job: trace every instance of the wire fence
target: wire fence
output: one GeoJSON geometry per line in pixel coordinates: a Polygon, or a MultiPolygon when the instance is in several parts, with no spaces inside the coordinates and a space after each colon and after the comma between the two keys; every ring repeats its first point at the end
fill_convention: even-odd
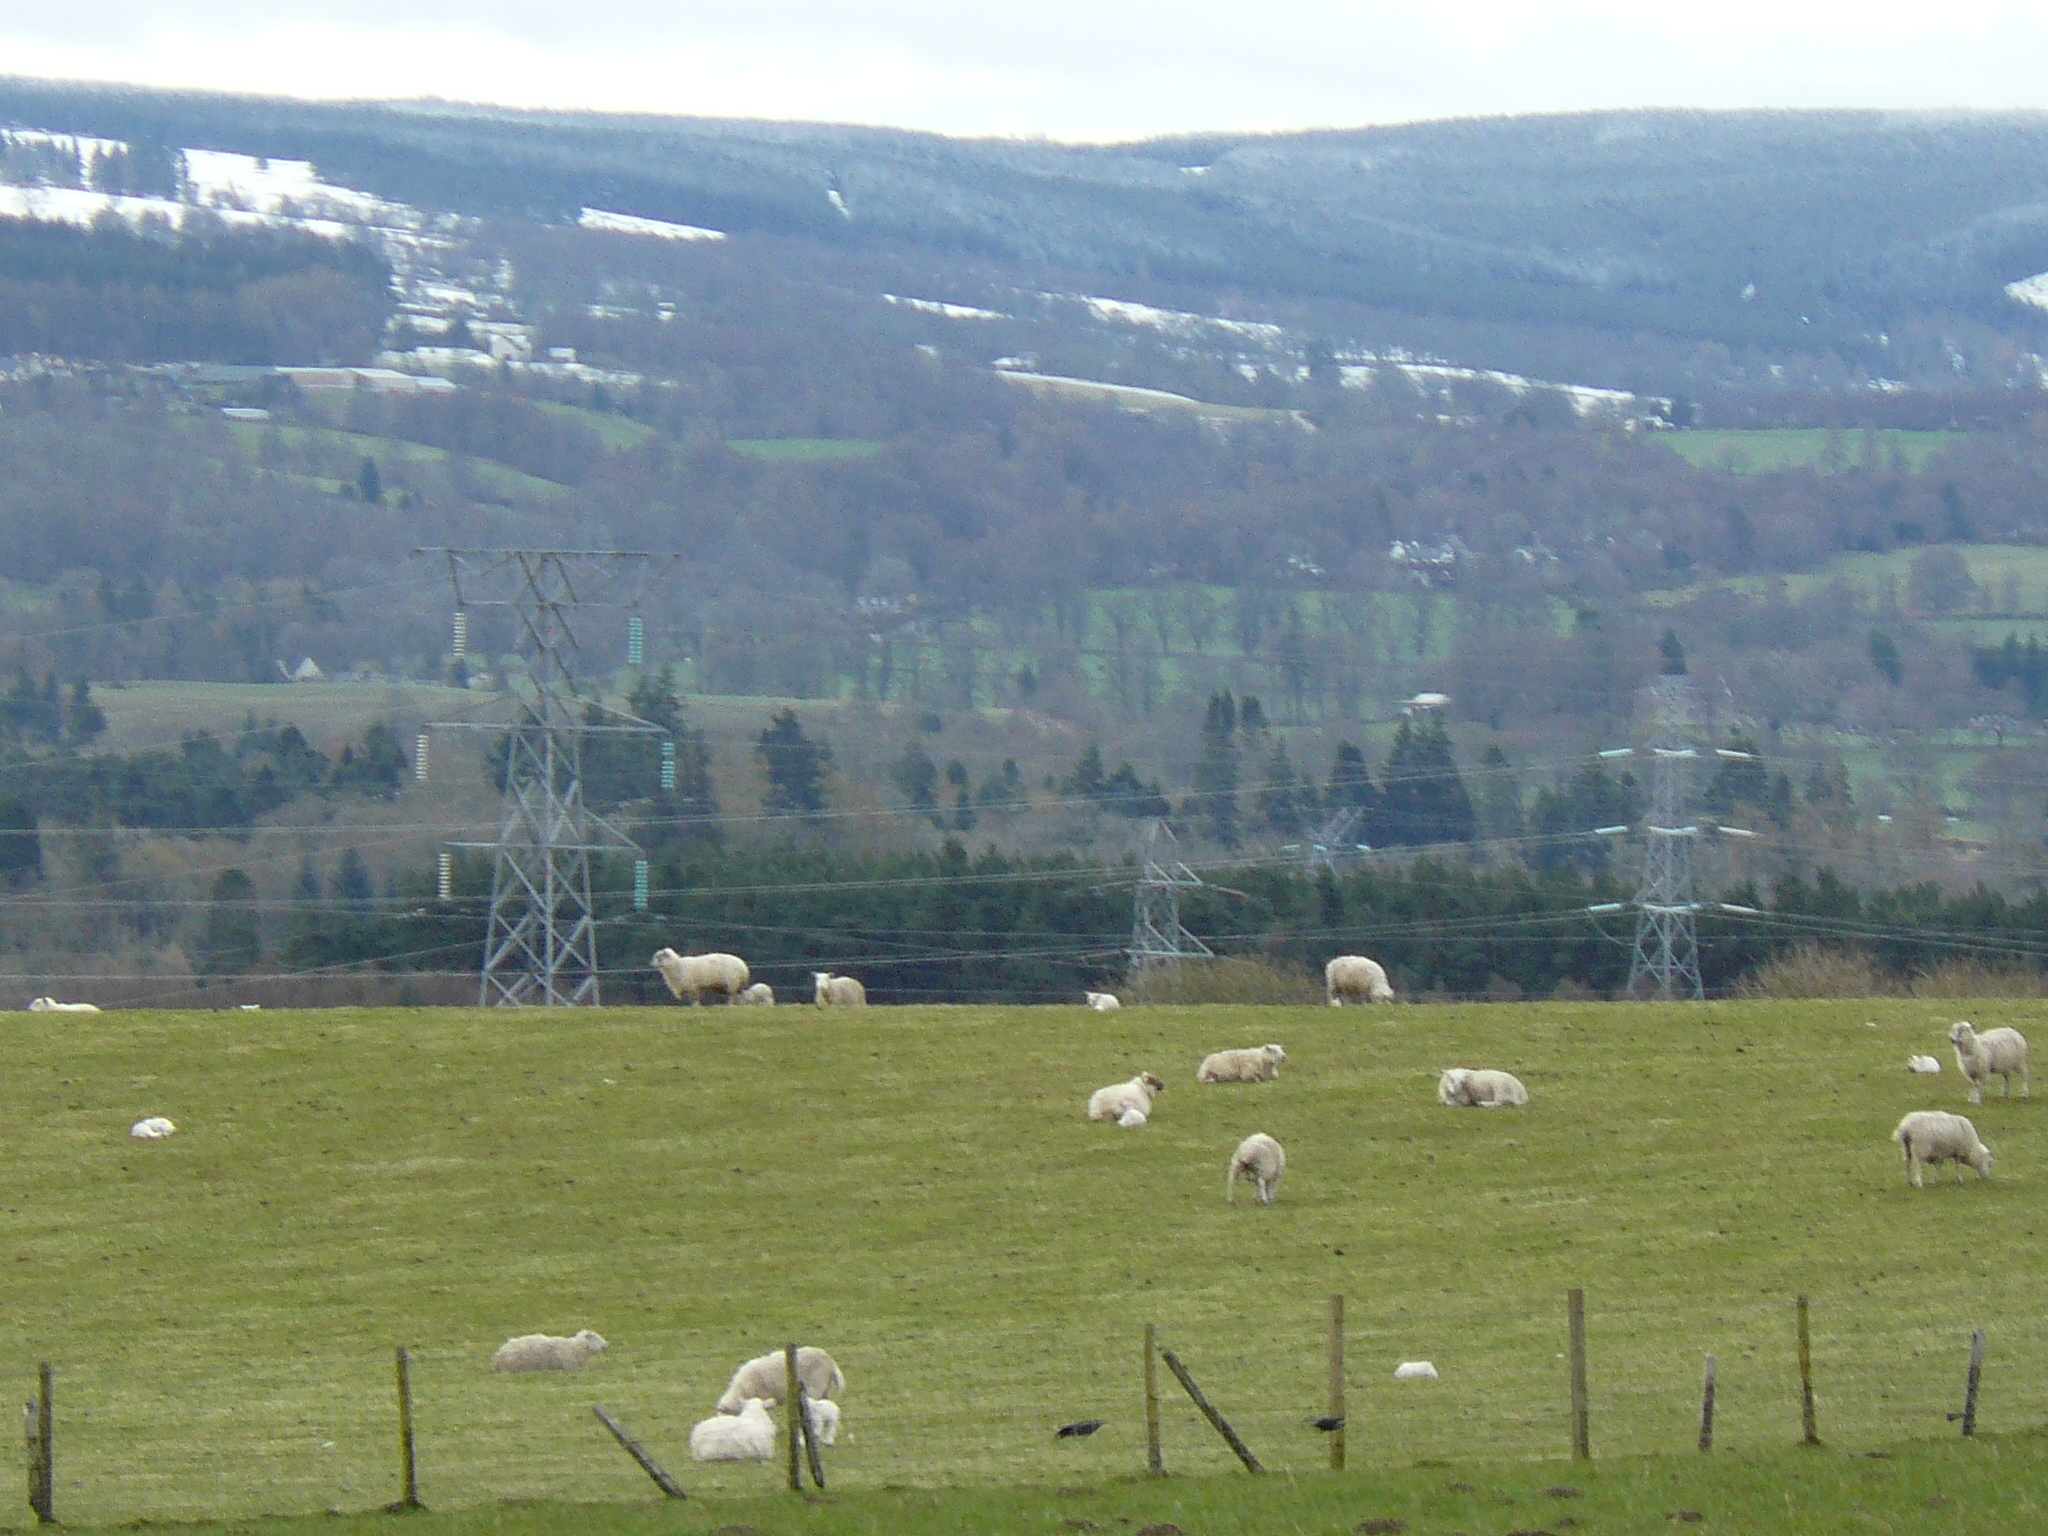
{"type": "MultiPolygon", "coordinates": [[[[403,1479],[391,1352],[324,1348],[310,1331],[295,1359],[219,1359],[160,1372],[133,1358],[55,1363],[53,1506],[67,1524],[364,1510],[398,1501],[403,1479]]],[[[936,1316],[928,1332],[833,1341],[847,1380],[842,1435],[823,1460],[832,1488],[1070,1483],[1139,1475],[1147,1468],[1142,1328],[1116,1319],[1005,1324],[936,1316]],[[1098,1433],[1057,1437],[1061,1425],[1102,1419],[1098,1433]]],[[[421,1498],[431,1508],[513,1500],[630,1501],[660,1496],[590,1413],[604,1403],[694,1497],[769,1493],[784,1483],[783,1446],[768,1463],[690,1463],[689,1429],[709,1414],[735,1361],[690,1338],[664,1348],[616,1347],[580,1374],[494,1375],[488,1345],[431,1344],[409,1350],[421,1498]]],[[[1412,1294],[1349,1297],[1344,1334],[1347,1467],[1566,1458],[1573,1448],[1567,1309],[1561,1291],[1538,1308],[1422,1285],[1412,1294]],[[1397,1362],[1427,1358],[1438,1380],[1396,1381],[1397,1362]]],[[[1595,1291],[1587,1301],[1592,1456],[1696,1455],[1704,1356],[1718,1356],[1714,1449],[1752,1451],[1797,1444],[1803,1432],[1793,1297],[1778,1292],[1643,1306],[1595,1291]]],[[[1820,1439],[1849,1450],[1958,1433],[1974,1327],[1989,1330],[1978,1425],[1993,1433],[2048,1421],[2048,1322],[2031,1306],[1988,1318],[1933,1308],[1873,1313],[1813,1298],[1813,1369],[1820,1439]]],[[[1329,1317],[1323,1297],[1178,1298],[1159,1333],[1268,1472],[1326,1468],[1330,1441],[1311,1422],[1328,1407],[1329,1317]]],[[[1160,1368],[1160,1453],[1169,1476],[1236,1472],[1237,1458],[1160,1368]]]]}

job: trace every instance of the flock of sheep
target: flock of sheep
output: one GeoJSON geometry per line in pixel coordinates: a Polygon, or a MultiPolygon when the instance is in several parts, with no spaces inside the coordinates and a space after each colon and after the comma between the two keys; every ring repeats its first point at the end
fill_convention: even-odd
{"type": "MultiPolygon", "coordinates": [[[[650,961],[676,998],[700,1005],[707,994],[722,994],[730,1005],[775,1006],[776,1000],[772,987],[764,982],[751,982],[748,964],[738,956],[720,952],[685,956],[667,946],[656,952],[650,961]]],[[[814,1002],[820,1006],[862,1007],[866,1005],[865,987],[856,978],[814,971],[814,1002]]]]}
{"type": "MultiPolygon", "coordinates": [[[[1904,1153],[1909,1185],[1924,1188],[1923,1168],[1947,1162],[1956,1164],[1956,1180],[1961,1183],[1964,1165],[1974,1169],[1982,1179],[1991,1177],[1993,1156],[1968,1118],[1944,1111],[1913,1111],[1902,1118],[1892,1136],[1904,1153]]],[[[1984,1088],[1995,1075],[2002,1080],[2002,1096],[2010,1098],[2012,1075],[2019,1075],[2023,1097],[2031,1097],[2026,1063],[2027,1043],[2021,1032],[2008,1026],[1979,1033],[1967,1020],[1953,1024],[1948,1037],[1955,1050],[1958,1068],[1968,1086],[1969,1103],[1982,1104],[1984,1088]]],[[[1940,1067],[1936,1059],[1917,1055],[1909,1059],[1908,1069],[1917,1074],[1938,1074],[1940,1067]]]]}
{"type": "MultiPolygon", "coordinates": [[[[734,1373],[713,1414],[693,1427],[689,1444],[694,1462],[772,1460],[775,1454],[776,1423],[767,1410],[780,1404],[787,1391],[787,1357],[781,1351],[746,1360],[734,1373]]],[[[494,1353],[494,1370],[512,1373],[581,1369],[608,1347],[604,1338],[586,1328],[567,1338],[534,1333],[509,1339],[494,1353]]],[[[797,1378],[805,1415],[806,1433],[820,1446],[835,1445],[842,1419],[838,1400],[845,1391],[844,1374],[825,1350],[804,1345],[797,1353],[797,1378]]]]}

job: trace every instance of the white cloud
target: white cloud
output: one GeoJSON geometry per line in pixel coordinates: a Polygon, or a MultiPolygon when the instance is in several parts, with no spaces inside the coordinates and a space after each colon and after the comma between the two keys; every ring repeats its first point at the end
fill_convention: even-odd
{"type": "Polygon", "coordinates": [[[521,105],[897,124],[953,132],[1115,137],[1212,127],[1279,128],[1488,113],[1646,105],[2048,107],[2048,0],[1956,0],[1941,6],[1897,0],[1742,0],[1657,9],[1632,0],[1468,0],[1456,5],[1393,5],[1380,0],[1191,0],[1172,6],[1116,0],[1014,0],[968,7],[928,0],[760,0],[748,6],[643,0],[442,0],[430,9],[391,0],[108,0],[89,8],[0,0],[0,59],[9,73],[327,97],[435,96],[521,105]]]}

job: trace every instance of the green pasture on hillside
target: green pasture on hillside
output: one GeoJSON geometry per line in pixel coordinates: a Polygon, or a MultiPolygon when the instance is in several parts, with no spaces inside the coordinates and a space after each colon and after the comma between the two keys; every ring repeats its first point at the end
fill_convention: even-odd
{"type": "Polygon", "coordinates": [[[1813,428],[1782,428],[1774,429],[1698,429],[1660,434],[1652,440],[1666,445],[1699,469],[1717,469],[1739,474],[1757,474],[1808,468],[1830,473],[1853,467],[1883,468],[1896,463],[1911,474],[1923,471],[1929,459],[1963,434],[1957,432],[1878,429],[1847,431],[1813,428]]]}
{"type": "MultiPolygon", "coordinates": [[[[1978,587],[1975,603],[1951,616],[1930,619],[1937,626],[1977,633],[1981,626],[1998,626],[1998,640],[2018,627],[2023,637],[2032,625],[2048,623],[2048,548],[2036,546],[1956,545],[1978,587]]],[[[1653,608],[1673,608],[1718,591],[1753,596],[1779,591],[1790,602],[1806,598],[1830,583],[1840,581],[1858,590],[1868,599],[1877,599],[1888,591],[1900,604],[1908,604],[1911,567],[1923,550],[1911,547],[1880,553],[1853,553],[1834,556],[1809,572],[1732,577],[1644,594],[1644,601],[1653,608]]]]}
{"type": "MultiPolygon", "coordinates": [[[[264,435],[275,432],[286,446],[298,451],[325,450],[338,456],[343,468],[351,469],[364,457],[375,459],[386,468],[394,464],[419,464],[446,465],[453,456],[447,450],[406,440],[323,427],[307,427],[232,420],[224,424],[231,437],[253,463],[259,456],[264,435]]],[[[499,492],[544,501],[556,500],[570,493],[567,487],[488,459],[468,457],[462,462],[481,484],[499,492]]]]}
{"type": "Polygon", "coordinates": [[[783,439],[728,439],[726,446],[740,456],[771,462],[807,463],[852,458],[867,458],[881,452],[885,445],[877,441],[856,439],[808,438],[787,438],[783,439]]]}
{"type": "MultiPolygon", "coordinates": [[[[705,1500],[772,1494],[775,1466],[691,1466],[686,1441],[739,1360],[796,1337],[830,1347],[846,1371],[846,1440],[827,1457],[850,1522],[888,1488],[1106,1487],[1142,1469],[1140,1332],[1154,1322],[1265,1462],[1310,1491],[1326,1445],[1303,1421],[1324,1409],[1326,1297],[1347,1296],[1354,1476],[1406,1499],[1443,1486],[1405,1474],[1420,1458],[1485,1465],[1523,1491],[1563,1476],[1523,1466],[1568,1446],[1564,1291],[1589,1291],[1595,1451],[1607,1458],[1691,1454],[1702,1355],[1721,1359],[1720,1445],[1765,1467],[1798,1436],[1792,1295],[1812,1294],[1822,1434],[1842,1454],[1951,1437],[1970,1329],[1990,1329],[1983,1428],[2008,1435],[2048,1420],[2048,1322],[2040,1311],[2048,1102],[1994,1101],[1972,1113],[2000,1157],[1997,1180],[1908,1190],[1889,1131],[1908,1108],[1964,1106],[1956,1077],[1910,1078],[1905,1055],[1935,1049],[1956,1005],[1952,1004],[1129,1009],[1106,1018],[1077,1008],[631,1009],[570,1013],[411,1010],[26,1016],[0,1042],[10,1112],[0,1120],[3,1366],[25,1390],[37,1359],[59,1366],[60,1512],[74,1525],[371,1508],[394,1497],[391,1347],[415,1348],[423,1496],[439,1510],[511,1499],[637,1503],[652,1491],[589,1415],[604,1401],[705,1500]],[[500,1378],[488,1360],[507,1335],[586,1326],[613,1346],[586,1373],[500,1378]],[[1447,1064],[1511,1067],[1535,1096],[1526,1111],[1447,1111],[1434,1102],[1434,1073],[1447,1064]],[[1275,1207],[1223,1203],[1226,1157],[1254,1129],[1281,1139],[1291,1164],[1275,1207]],[[1084,1122],[1087,1092],[1148,1068],[1170,1084],[1142,1131],[1084,1122]],[[1204,1052],[1272,1040],[1290,1053],[1277,1084],[1201,1088],[1191,1079],[1204,1052]],[[171,1141],[131,1141],[127,1126],[152,1113],[179,1123],[171,1141]],[[1440,1382],[1396,1385],[1395,1362],[1433,1359],[1440,1382]],[[1106,1418],[1092,1440],[1056,1441],[1058,1424],[1106,1418]]],[[[1166,1464],[1187,1479],[1231,1473],[1235,1463],[1184,1401],[1166,1406],[1166,1464]]],[[[1875,1487],[1888,1469],[1838,1458],[1757,1477],[1835,1476],[1875,1487]]],[[[1521,1494],[1464,1531],[1555,1528],[1521,1494]]],[[[2032,1022],[2039,1004],[1976,1003],[1958,1011],[1984,1025],[2032,1022]]],[[[1907,1481],[1965,1485],[1959,1461],[1907,1481]]]]}

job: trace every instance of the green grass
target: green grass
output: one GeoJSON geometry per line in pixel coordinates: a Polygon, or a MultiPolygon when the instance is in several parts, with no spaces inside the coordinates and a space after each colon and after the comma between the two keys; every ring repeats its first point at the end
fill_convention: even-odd
{"type": "Polygon", "coordinates": [[[867,458],[881,452],[885,445],[878,441],[854,439],[812,438],[788,438],[784,439],[729,439],[726,446],[742,456],[770,462],[808,463],[853,458],[867,458]]]}
{"type": "MultiPolygon", "coordinates": [[[[481,712],[486,695],[428,684],[359,682],[304,685],[145,681],[93,687],[93,696],[108,717],[108,731],[95,744],[95,750],[121,752],[176,745],[185,735],[206,731],[227,742],[250,716],[296,724],[313,742],[332,752],[345,742],[359,741],[370,722],[397,717],[469,719],[481,712]]],[[[347,665],[342,658],[328,657],[321,664],[338,668],[347,665]]]]}
{"type": "MultiPolygon", "coordinates": [[[[1952,1435],[1969,1329],[1991,1328],[1983,1427],[1995,1435],[2048,1420],[2048,1327],[2039,1308],[2048,1103],[1990,1102],[1974,1118],[2001,1158],[1999,1179],[1908,1191],[1887,1133],[1906,1108],[1961,1105],[1955,1078],[1908,1078],[1904,1055],[1933,1048],[1955,1005],[1405,1007],[1391,1010],[877,1008],[850,1020],[812,1011],[133,1013],[20,1027],[0,1040],[10,1111],[0,1122],[0,1262],[9,1281],[0,1355],[21,1384],[38,1358],[59,1363],[62,1514],[77,1525],[370,1507],[392,1498],[390,1347],[416,1346],[424,1497],[443,1510],[513,1498],[631,1504],[650,1490],[588,1414],[605,1401],[704,1499],[769,1495],[774,1467],[692,1467],[683,1446],[737,1360],[794,1336],[828,1345],[847,1371],[847,1440],[829,1456],[845,1529],[890,1529],[884,1485],[965,1489],[927,1529],[1050,1529],[1045,1496],[971,1490],[1075,1484],[1111,1490],[1142,1465],[1138,1339],[1148,1321],[1174,1346],[1304,1511],[1297,1528],[1222,1513],[1196,1530],[1345,1529],[1387,1498],[1440,1501],[1443,1474],[1412,1476],[1418,1457],[1490,1467],[1476,1503],[1441,1505],[1461,1531],[1557,1527],[1525,1493],[1557,1480],[1690,1478],[1691,1458],[1577,1474],[1538,1464],[1566,1446],[1564,1290],[1589,1289],[1595,1446],[1604,1458],[1663,1456],[1691,1446],[1701,1355],[1721,1358],[1720,1428],[1734,1509],[1776,1508],[1809,1477],[1828,1500],[1876,1498],[1912,1464],[1779,1456],[1798,1431],[1791,1295],[1813,1294],[1822,1432],[1841,1453],[1952,1435]],[[1314,1478],[1325,1444],[1302,1423],[1323,1405],[1325,1297],[1347,1295],[1356,1499],[1314,1478]],[[596,1326],[614,1347],[581,1376],[497,1378],[489,1354],[510,1333],[596,1326]],[[1433,1069],[1451,1063],[1513,1067],[1535,1094],[1526,1112],[1448,1112],[1433,1102],[1433,1069]],[[1227,1153],[1257,1128],[1287,1145],[1291,1170],[1273,1209],[1221,1201],[1227,1153]],[[1084,1124],[1086,1091],[1149,1066],[1170,1083],[1144,1131],[1084,1124]],[[1272,1039],[1291,1055],[1278,1084],[1210,1089],[1190,1081],[1204,1051],[1272,1039]],[[131,1142],[126,1126],[160,1112],[182,1127],[167,1143],[131,1142]],[[1054,1426],[1081,1416],[1110,1420],[1091,1441],[1055,1442],[1054,1426]],[[1440,1383],[1397,1387],[1400,1359],[1433,1358],[1440,1383]]],[[[1166,1408],[1165,1457],[1179,1475],[1220,1478],[1234,1463],[1183,1401],[1166,1408]]],[[[1992,1518],[2016,1497],[1945,1453],[1912,1479],[1992,1518]]],[[[1226,1481],[1115,1492],[1137,1511],[1230,1486],[1226,1481]]],[[[696,1531],[728,1520],[695,1506],[618,1518],[696,1531]]],[[[2028,1003],[1961,1008],[1981,1025],[2031,1021],[2028,1003]]]]}
{"type": "Polygon", "coordinates": [[[644,423],[611,412],[597,411],[553,401],[531,401],[534,407],[544,413],[580,423],[593,431],[607,450],[617,451],[634,449],[659,434],[657,429],[644,423]]]}
{"type": "MultiPolygon", "coordinates": [[[[1928,622],[1972,634],[1995,630],[1997,641],[2017,629],[2023,639],[2031,629],[2028,618],[2048,625],[2048,548],[2030,546],[1956,545],[1980,590],[1975,604],[1976,616],[1967,611],[1928,622]],[[1987,613],[2006,617],[1986,618],[1987,613]]],[[[1903,548],[1885,552],[1835,555],[1810,572],[1732,577],[1644,594],[1644,601],[1653,608],[1675,607],[1715,591],[1755,596],[1780,588],[1789,600],[1801,600],[1833,581],[1842,581],[1874,599],[1888,587],[1895,600],[1906,604],[1911,568],[1921,549],[1903,548]]]]}
{"type": "Polygon", "coordinates": [[[1852,467],[1883,467],[1896,460],[1910,473],[1920,473],[1931,458],[1962,434],[1948,431],[1876,430],[1851,432],[1790,428],[1782,429],[1702,429],[1660,434],[1652,440],[1667,446],[1696,467],[1753,475],[1809,467],[1829,473],[1852,467]]]}
{"type": "MultiPolygon", "coordinates": [[[[356,460],[367,456],[385,465],[398,464],[447,465],[452,456],[447,450],[399,439],[321,427],[281,426],[266,423],[231,421],[224,424],[234,442],[254,461],[266,433],[276,432],[286,447],[295,451],[324,450],[356,460]]],[[[479,482],[501,493],[545,501],[556,500],[570,493],[567,487],[487,459],[471,458],[464,461],[479,482]]]]}

